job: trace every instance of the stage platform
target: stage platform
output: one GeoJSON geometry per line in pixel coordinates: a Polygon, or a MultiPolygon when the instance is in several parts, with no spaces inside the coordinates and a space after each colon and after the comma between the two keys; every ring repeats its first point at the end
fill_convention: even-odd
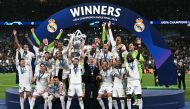
{"type": "MultiPolygon", "coordinates": [[[[185,107],[184,92],[183,90],[168,90],[170,89],[164,90],[160,90],[144,89],[143,92],[143,109],[190,109],[190,106],[189,108],[185,107]]],[[[18,89],[11,88],[6,91],[6,98],[5,102],[7,107],[7,109],[20,109],[19,102],[19,96],[18,89]]],[[[36,101],[35,109],[42,109],[43,107],[43,99],[39,97],[36,101]]],[[[69,109],[80,109],[78,104],[77,99],[73,99],[71,108],[69,109]]],[[[55,101],[54,109],[61,109],[60,103],[59,101],[55,101]]],[[[25,109],[29,109],[29,105],[27,101],[25,103],[25,109]]],[[[133,109],[138,109],[138,107],[133,107],[133,109]]],[[[104,102],[107,102],[105,99],[104,102]]],[[[97,109],[96,107],[95,109],[97,109]]]]}

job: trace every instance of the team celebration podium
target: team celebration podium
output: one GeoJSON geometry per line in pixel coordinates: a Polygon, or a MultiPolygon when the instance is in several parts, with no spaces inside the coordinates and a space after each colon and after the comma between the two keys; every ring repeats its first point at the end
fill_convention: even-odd
{"type": "MultiPolygon", "coordinates": [[[[184,95],[184,91],[182,90],[164,89],[163,90],[159,89],[155,90],[156,89],[143,89],[143,109],[179,109],[184,107],[185,105],[184,95]]],[[[11,88],[6,91],[6,104],[8,108],[6,109],[20,109],[19,96],[18,89],[12,88],[11,88]]],[[[34,109],[43,109],[43,105],[44,101],[42,97],[38,97],[40,98],[37,98],[34,109]]],[[[72,102],[71,109],[80,109],[79,105],[78,104],[78,99],[73,99],[72,102]]],[[[53,104],[53,109],[61,109],[60,101],[59,100],[55,100],[53,104]]],[[[27,100],[25,102],[25,109],[29,109],[29,104],[27,100]]],[[[133,109],[137,109],[139,108],[134,106],[133,109]]],[[[104,102],[107,102],[105,98],[104,102]]],[[[125,105],[126,109],[128,108],[125,105]]],[[[68,98],[64,99],[67,100],[67,99],[68,98]]]]}

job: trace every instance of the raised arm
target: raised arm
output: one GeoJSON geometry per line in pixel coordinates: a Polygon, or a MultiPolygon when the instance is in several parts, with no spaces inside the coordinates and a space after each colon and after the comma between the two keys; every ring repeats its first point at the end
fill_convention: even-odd
{"type": "Polygon", "coordinates": [[[18,60],[19,51],[20,50],[16,49],[16,55],[15,60],[16,64],[16,68],[18,68],[19,64],[19,58],[18,60]]]}
{"type": "Polygon", "coordinates": [[[38,46],[40,45],[40,42],[34,31],[34,28],[32,28],[31,31],[33,37],[35,41],[38,46]]]}
{"type": "Polygon", "coordinates": [[[25,37],[30,45],[33,46],[35,45],[33,43],[28,36],[28,34],[25,34],[25,37]]]}
{"type": "MultiPolygon", "coordinates": [[[[63,29],[60,29],[60,31],[58,35],[57,35],[55,39],[58,39],[56,40],[60,39],[61,35],[62,37],[63,29]]],[[[55,41],[51,42],[48,46],[49,47],[54,47],[54,42],[55,41]]]]}
{"type": "Polygon", "coordinates": [[[21,44],[20,46],[17,35],[17,32],[14,28],[13,30],[13,34],[15,42],[18,47],[19,50],[21,48],[21,44]]]}

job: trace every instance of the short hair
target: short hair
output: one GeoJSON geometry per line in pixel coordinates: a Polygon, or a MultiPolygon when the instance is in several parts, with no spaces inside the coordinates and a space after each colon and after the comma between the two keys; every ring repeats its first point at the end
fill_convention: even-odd
{"type": "Polygon", "coordinates": [[[20,63],[22,60],[26,60],[24,58],[20,58],[19,61],[20,63]]]}
{"type": "Polygon", "coordinates": [[[48,50],[47,52],[46,50],[45,54],[48,53],[49,54],[48,50]]]}
{"type": "Polygon", "coordinates": [[[108,65],[108,61],[106,60],[105,59],[102,63],[106,62],[108,65]]]}
{"type": "Polygon", "coordinates": [[[54,78],[58,79],[58,76],[54,76],[53,79],[56,79],[54,78]]]}

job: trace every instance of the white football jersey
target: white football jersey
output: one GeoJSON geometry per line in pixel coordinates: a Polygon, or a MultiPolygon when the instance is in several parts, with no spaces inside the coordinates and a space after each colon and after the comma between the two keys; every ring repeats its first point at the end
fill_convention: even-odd
{"type": "Polygon", "coordinates": [[[18,66],[17,67],[19,78],[19,84],[21,84],[25,86],[29,85],[29,87],[31,83],[30,74],[31,70],[30,72],[30,67],[29,66],[21,67],[20,65],[18,66]]]}
{"type": "Polygon", "coordinates": [[[136,58],[133,62],[129,63],[127,61],[126,66],[126,68],[129,74],[128,80],[140,80],[140,77],[138,69],[138,61],[136,58]]]}
{"type": "Polygon", "coordinates": [[[115,84],[122,84],[123,78],[126,72],[126,69],[125,68],[119,68],[119,69],[117,69],[115,68],[113,69],[114,81],[115,84]],[[122,77],[122,79],[120,79],[119,77],[122,77]],[[118,77],[118,76],[120,76],[118,77]]]}
{"type": "Polygon", "coordinates": [[[105,71],[103,70],[100,71],[100,75],[102,76],[102,80],[103,84],[106,83],[112,83],[113,81],[112,77],[113,77],[112,69],[109,69],[105,71]]]}
{"type": "Polygon", "coordinates": [[[26,62],[27,65],[31,66],[32,58],[36,58],[35,57],[34,53],[33,53],[29,51],[28,50],[26,54],[22,48],[20,48],[21,59],[22,58],[24,58],[26,62]]]}
{"type": "Polygon", "coordinates": [[[80,67],[74,68],[74,66],[71,66],[70,71],[69,77],[70,79],[70,84],[82,84],[82,76],[84,73],[82,68],[80,67]]]}
{"type": "Polygon", "coordinates": [[[39,89],[41,88],[44,89],[48,87],[48,82],[49,74],[47,73],[40,73],[40,71],[36,72],[34,76],[36,77],[36,88],[39,89]]]}

